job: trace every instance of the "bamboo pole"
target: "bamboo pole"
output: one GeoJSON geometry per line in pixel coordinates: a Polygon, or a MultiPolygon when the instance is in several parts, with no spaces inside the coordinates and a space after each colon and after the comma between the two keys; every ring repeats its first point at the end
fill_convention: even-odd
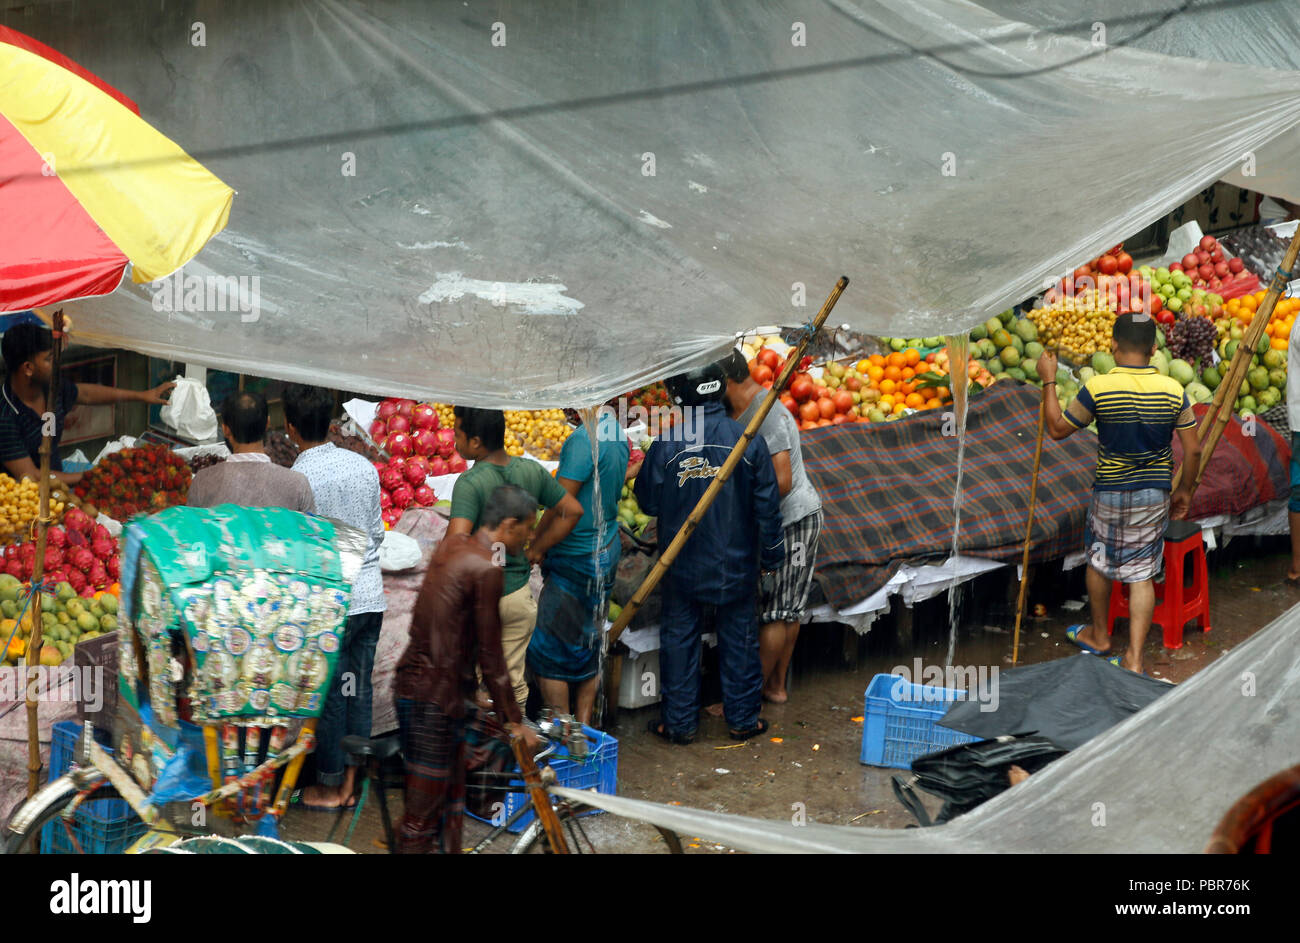
{"type": "Polygon", "coordinates": [[[541,774],[532,755],[520,736],[511,736],[511,745],[534,808],[534,813],[542,826],[554,854],[571,854],[570,850],[541,774]]]}
{"type": "Polygon", "coordinates": [[[771,387],[759,408],[718,473],[685,522],[621,612],[608,634],[608,644],[613,646],[645,600],[661,580],[726,482],[791,377],[816,331],[820,329],[849,282],[848,278],[842,276],[833,288],[797,348],[788,358],[784,368],[771,387]]]}
{"type": "MultiPolygon", "coordinates": [[[[1234,400],[1272,315],[1276,303],[1286,289],[1300,255],[1300,228],[1298,228],[1278,268],[1272,277],[1264,300],[1257,310],[1243,339],[1239,344],[1227,371],[1216,390],[1212,406],[1203,419],[1196,433],[1202,445],[1201,461],[1193,480],[1193,493],[1203,477],[1211,456],[1231,417],[1234,400]]],[[[1181,465],[1174,473],[1172,488],[1178,490],[1184,469],[1181,465]]]]}
{"type": "Polygon", "coordinates": [[[50,461],[56,429],[53,417],[57,416],[64,317],[62,308],[53,314],[53,343],[51,377],[46,406],[49,419],[44,418],[44,434],[40,449],[39,480],[39,507],[36,525],[36,556],[31,584],[34,589],[27,607],[33,621],[25,656],[27,670],[26,699],[29,745],[28,778],[28,797],[34,796],[40,785],[41,771],[39,709],[36,680],[39,672],[43,622],[41,614],[41,594],[37,588],[43,578],[50,502],[50,461]]]}
{"type": "Polygon", "coordinates": [[[1029,511],[1022,558],[1020,583],[1014,628],[1012,666],[1018,665],[1018,649],[1022,619],[1024,611],[1028,576],[1028,569],[1032,530],[1034,521],[1046,416],[1046,396],[1056,394],[1047,392],[1044,387],[1044,396],[1039,410],[1029,506],[1029,511]]]}

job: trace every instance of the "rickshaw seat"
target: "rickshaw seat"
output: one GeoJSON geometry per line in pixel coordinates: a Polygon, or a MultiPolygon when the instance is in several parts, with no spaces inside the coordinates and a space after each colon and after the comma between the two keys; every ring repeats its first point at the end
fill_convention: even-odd
{"type": "Polygon", "coordinates": [[[400,741],[398,737],[391,736],[369,739],[359,735],[349,735],[342,738],[340,744],[345,755],[353,756],[372,757],[381,762],[396,756],[400,750],[400,741]]]}

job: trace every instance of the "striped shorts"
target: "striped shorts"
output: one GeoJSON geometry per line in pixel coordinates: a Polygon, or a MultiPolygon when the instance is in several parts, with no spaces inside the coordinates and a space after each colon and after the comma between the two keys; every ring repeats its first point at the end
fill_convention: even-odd
{"type": "Polygon", "coordinates": [[[1088,564],[1110,579],[1125,583],[1133,583],[1158,578],[1163,570],[1164,537],[1170,511],[1170,492],[1159,489],[1142,489],[1127,491],[1094,491],[1086,522],[1085,541],[1088,564]]]}
{"type": "Polygon", "coordinates": [[[819,536],[823,520],[823,511],[819,509],[784,528],[786,558],[777,575],[772,593],[760,600],[760,622],[764,624],[779,621],[796,622],[802,619],[811,587],[819,536]]]}

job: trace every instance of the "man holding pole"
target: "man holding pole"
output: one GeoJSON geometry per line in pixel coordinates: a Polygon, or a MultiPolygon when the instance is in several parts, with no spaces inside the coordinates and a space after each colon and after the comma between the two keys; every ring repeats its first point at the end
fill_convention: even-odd
{"type": "MultiPolygon", "coordinates": [[[[1092,623],[1069,626],[1066,637],[1090,654],[1109,655],[1111,648],[1108,628],[1108,604],[1113,580],[1129,584],[1130,638],[1122,667],[1142,674],[1142,648],[1151,623],[1155,599],[1153,581],[1163,570],[1164,535],[1169,518],[1181,519],[1188,512],[1201,455],[1194,413],[1178,381],[1159,374],[1149,362],[1155,351],[1156,323],[1149,315],[1129,313],[1115,319],[1111,347],[1117,367],[1088,381],[1063,415],[1057,400],[1054,379],[1044,382],[1045,428],[1053,439],[1062,439],[1096,421],[1099,441],[1098,463],[1086,528],[1088,567],[1086,576],[1092,623]],[[1185,469],[1178,490],[1171,495],[1173,467],[1171,440],[1176,430],[1182,443],[1185,469]]],[[[1056,377],[1057,361],[1053,352],[1045,352],[1037,363],[1040,377],[1056,377]]],[[[1111,663],[1121,664],[1119,655],[1111,663]]]]}
{"type": "MultiPolygon", "coordinates": [[[[767,731],[768,725],[760,716],[763,676],[758,643],[757,607],[760,569],[769,583],[785,559],[779,496],[771,455],[761,436],[755,436],[712,504],[704,512],[664,580],[660,636],[662,719],[651,723],[649,731],[677,745],[694,741],[700,709],[700,645],[703,632],[717,631],[724,709],[732,739],[743,741],[767,731]]],[[[657,517],[661,545],[669,546],[746,431],[727,416],[723,405],[725,376],[717,363],[666,380],[668,390],[683,411],[683,419],[664,433],[648,450],[635,486],[636,500],[646,514],[657,517]]]]}

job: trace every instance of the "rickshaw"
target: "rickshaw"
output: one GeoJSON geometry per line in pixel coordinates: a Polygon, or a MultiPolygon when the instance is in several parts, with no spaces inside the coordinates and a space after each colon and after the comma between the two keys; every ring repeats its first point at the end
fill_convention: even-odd
{"type": "MultiPolygon", "coordinates": [[[[279,843],[277,824],[286,812],[304,761],[315,745],[315,728],[338,660],[352,583],[367,549],[367,535],[338,522],[281,509],[225,505],[211,509],[177,507],[131,521],[126,530],[118,643],[117,701],[107,750],[87,722],[69,771],[48,783],[15,812],[2,836],[5,853],[39,851],[42,829],[53,821],[65,829],[71,849],[81,852],[71,826],[77,808],[87,800],[121,797],[150,829],[128,851],[190,850],[199,847],[224,853],[302,852],[304,843],[279,843]]],[[[575,820],[586,808],[552,800],[546,788],[555,782],[554,771],[536,764],[561,746],[579,762],[587,753],[587,739],[573,717],[547,714],[536,728],[550,746],[534,758],[516,737],[511,744],[519,769],[483,773],[484,789],[525,794],[526,802],[474,850],[483,850],[532,808],[538,818],[513,845],[513,850],[569,851],[563,828],[576,840],[581,832],[575,820]]],[[[343,747],[369,764],[371,775],[360,780],[366,790],[377,773],[375,741],[345,736],[343,747]]],[[[392,828],[381,792],[381,809],[391,849],[392,828]]]]}
{"type": "Polygon", "coordinates": [[[131,521],[127,528],[122,570],[122,605],[118,641],[117,706],[112,720],[111,753],[93,736],[82,736],[75,770],[48,783],[12,817],[5,837],[7,851],[33,845],[41,825],[58,817],[68,826],[73,811],[85,800],[117,793],[151,829],[146,838],[161,845],[188,835],[239,829],[274,838],[307,753],[314,747],[316,726],[340,650],[352,583],[368,546],[366,534],[335,521],[280,509],[225,505],[211,509],[177,507],[131,521]]]}

